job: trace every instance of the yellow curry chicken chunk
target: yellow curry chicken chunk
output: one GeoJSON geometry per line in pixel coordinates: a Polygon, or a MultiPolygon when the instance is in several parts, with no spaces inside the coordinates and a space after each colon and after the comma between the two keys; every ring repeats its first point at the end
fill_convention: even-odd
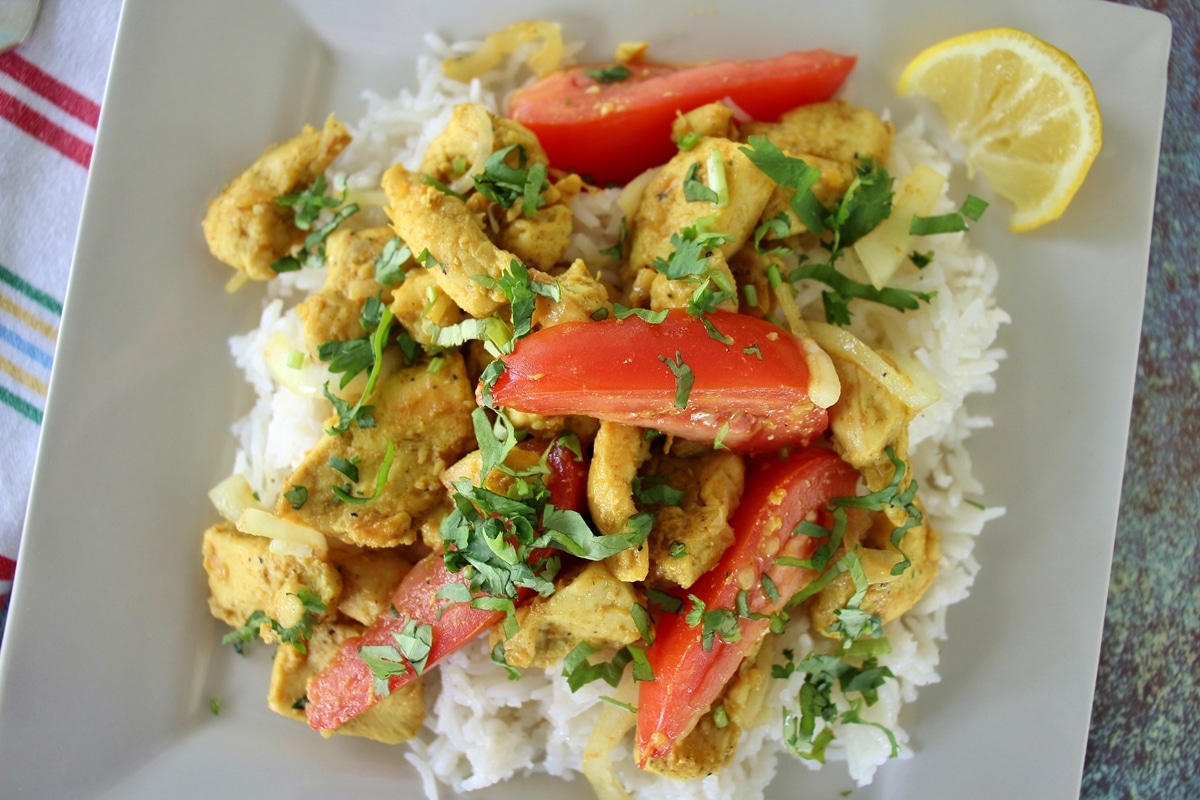
{"type": "Polygon", "coordinates": [[[382,379],[371,402],[375,427],[354,426],[341,435],[327,435],[307,453],[305,459],[288,480],[284,492],[295,486],[305,486],[309,499],[298,509],[282,494],[276,506],[276,515],[311,527],[348,543],[372,547],[390,547],[415,541],[423,517],[439,505],[440,472],[475,445],[470,416],[474,404],[473,387],[466,374],[464,362],[458,353],[448,353],[440,370],[430,371],[426,362],[400,368],[382,379]],[[390,441],[394,449],[393,461],[378,497],[374,497],[376,482],[390,441]],[[334,455],[356,465],[359,481],[352,481],[329,462],[334,455]],[[343,500],[332,490],[336,487],[345,491],[348,485],[354,496],[373,496],[372,502],[357,504],[343,500]]]}
{"type": "Polygon", "coordinates": [[[307,234],[294,225],[295,215],[292,207],[276,203],[277,198],[309,187],[352,139],[344,125],[331,115],[320,132],[307,125],[300,135],[269,148],[252,166],[227,186],[210,203],[202,224],[204,235],[211,252],[216,258],[255,280],[270,280],[277,274],[270,266],[301,243],[307,234]]]}

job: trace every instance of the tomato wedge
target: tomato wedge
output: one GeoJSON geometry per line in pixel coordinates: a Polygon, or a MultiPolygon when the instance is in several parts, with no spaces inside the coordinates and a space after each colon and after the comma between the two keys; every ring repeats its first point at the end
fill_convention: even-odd
{"type": "MultiPolygon", "coordinates": [[[[830,450],[811,448],[792,453],[786,460],[772,455],[757,459],[747,474],[745,493],[731,520],[736,539],[717,565],[693,585],[688,592],[701,600],[709,612],[719,609],[735,610],[738,593],[745,589],[750,613],[768,615],[781,611],[792,596],[817,575],[814,571],[774,563],[778,556],[808,559],[823,540],[792,533],[798,524],[816,512],[820,524],[829,525],[824,505],[834,497],[854,495],[859,474],[830,450]],[[761,585],[764,572],[774,583],[776,594],[769,597],[761,585]]],[[[708,651],[703,648],[702,626],[690,627],[683,615],[662,611],[656,621],[653,644],[646,650],[655,680],[640,683],[636,737],[639,767],[649,759],[668,756],[675,742],[690,732],[738,669],[742,660],[770,627],[769,619],[738,618],[740,639],[729,643],[715,635],[708,651]]]]}
{"type": "Polygon", "coordinates": [[[503,358],[506,368],[490,390],[495,405],[542,415],[576,414],[643,427],[705,443],[720,442],[731,450],[748,453],[805,445],[825,430],[828,423],[827,411],[810,400],[810,357],[800,340],[772,323],[730,311],[707,314],[711,326],[731,343],[716,339],[702,321],[679,309],[670,311],[661,323],[651,323],[634,316],[597,322],[570,322],[542,329],[518,341],[513,352],[503,358]],[[682,383],[689,372],[695,380],[683,398],[682,383]]]}
{"type": "Polygon", "coordinates": [[[600,83],[594,76],[598,65],[572,67],[550,75],[511,96],[507,114],[534,131],[553,166],[591,176],[598,184],[624,183],[650,167],[665,163],[677,149],[670,137],[671,125],[677,114],[728,97],[754,119],[770,121],[796,106],[827,100],[836,92],[855,63],[855,58],[821,50],[794,52],[767,59],[717,62],[685,67],[651,63],[625,65],[631,73],[626,79],[600,83]]]}
{"type": "MultiPolygon", "coordinates": [[[[462,574],[448,572],[441,553],[433,553],[420,561],[406,574],[392,596],[391,603],[394,613],[387,611],[374,621],[362,635],[345,640],[332,660],[309,684],[306,714],[310,728],[321,731],[332,731],[372,707],[378,700],[374,690],[374,677],[370,668],[360,655],[361,646],[395,646],[395,637],[409,620],[432,627],[432,640],[426,665],[427,669],[504,619],[504,612],[477,609],[464,602],[450,603],[436,595],[446,586],[469,583],[462,574]]],[[[566,448],[555,442],[547,453],[547,461],[551,471],[545,480],[555,507],[581,511],[586,507],[586,463],[580,461],[566,448]]],[[[388,679],[390,692],[397,690],[418,676],[411,666],[406,672],[388,679]]],[[[532,597],[532,590],[524,590],[524,594],[515,601],[519,605],[532,597]]]]}

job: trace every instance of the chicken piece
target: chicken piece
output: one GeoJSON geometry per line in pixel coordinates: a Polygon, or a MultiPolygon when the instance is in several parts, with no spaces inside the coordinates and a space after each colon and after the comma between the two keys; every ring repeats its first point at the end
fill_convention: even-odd
{"type": "Polygon", "coordinates": [[[521,627],[517,634],[505,641],[501,630],[492,629],[492,645],[504,640],[505,659],[511,665],[519,668],[551,666],[559,662],[583,641],[597,647],[618,649],[641,638],[630,611],[639,598],[631,585],[617,579],[602,562],[592,562],[574,575],[559,580],[556,591],[548,597],[537,597],[516,612],[521,627]]]}
{"type": "Polygon", "coordinates": [[[474,278],[479,275],[498,281],[516,258],[512,253],[496,246],[488,237],[479,222],[463,202],[421,182],[399,163],[385,171],[381,184],[389,200],[388,213],[397,234],[418,254],[426,250],[437,263],[428,265],[440,288],[468,313],[477,318],[487,317],[507,301],[502,291],[485,287],[474,278]]]}
{"type": "Polygon", "coordinates": [[[376,281],[374,277],[375,261],[387,243],[394,235],[389,228],[379,227],[360,231],[353,231],[343,228],[331,233],[326,242],[327,278],[321,290],[311,295],[297,306],[297,312],[304,326],[305,343],[309,353],[315,357],[321,345],[328,341],[347,341],[367,335],[359,319],[368,298],[378,297],[386,304],[391,302],[391,290],[376,281]]]}
{"type": "Polygon", "coordinates": [[[425,270],[413,270],[406,275],[406,279],[392,291],[391,309],[396,319],[416,342],[428,346],[434,343],[438,329],[456,324],[464,320],[465,316],[460,308],[438,285],[434,272],[425,270]]]}
{"type": "Polygon", "coordinates": [[[703,456],[686,458],[672,455],[655,454],[648,462],[639,483],[644,491],[663,484],[683,493],[678,505],[664,504],[655,506],[655,522],[649,537],[650,567],[646,584],[660,588],[679,586],[687,589],[703,574],[716,565],[735,537],[728,520],[740,501],[745,482],[745,470],[742,458],[732,452],[710,449],[703,456]]]}
{"type": "Polygon", "coordinates": [[[412,568],[412,562],[395,550],[367,550],[355,547],[342,547],[331,550],[330,559],[335,565],[342,578],[343,586],[337,609],[343,615],[365,625],[369,624],[386,611],[394,591],[403,577],[412,568]]]}
{"type": "Polygon", "coordinates": [[[713,217],[706,230],[728,237],[719,247],[727,258],[743,246],[753,232],[775,184],[738,149],[741,145],[726,139],[706,138],[692,150],[679,152],[654,177],[645,188],[631,224],[630,274],[651,264],[656,258],[667,259],[675,249],[670,237],[685,228],[695,226],[702,218],[713,217]],[[716,150],[723,160],[729,195],[729,203],[721,208],[706,200],[690,201],[686,199],[684,186],[688,174],[695,164],[699,165],[696,180],[707,181],[709,153],[716,150]]]}
{"type": "MultiPolygon", "coordinates": [[[[268,694],[268,706],[273,712],[307,723],[304,709],[308,682],[330,662],[344,640],[362,634],[362,626],[351,623],[330,623],[317,626],[307,644],[307,655],[291,647],[280,647],[275,654],[268,694]]],[[[362,737],[388,744],[398,744],[409,740],[418,732],[425,718],[424,683],[423,678],[416,678],[336,730],[336,733],[362,737]]]]}
{"type": "Polygon", "coordinates": [[[304,189],[313,183],[350,141],[351,137],[343,124],[330,114],[321,132],[306,125],[301,134],[269,148],[243,173],[228,185],[209,204],[202,226],[209,249],[216,258],[256,280],[270,280],[277,274],[270,266],[301,243],[307,233],[295,227],[293,207],[275,203],[276,198],[304,189]]]}
{"type": "MultiPolygon", "coordinates": [[[[641,270],[635,280],[635,290],[630,297],[638,297],[641,293],[648,292],[649,307],[655,311],[687,307],[694,294],[701,285],[702,276],[677,279],[672,279],[652,268],[646,267],[641,270]]],[[[709,274],[717,273],[723,277],[727,286],[735,289],[727,298],[716,304],[717,309],[736,312],[738,308],[738,298],[736,292],[736,283],[723,252],[718,249],[712,251],[707,260],[709,274]]],[[[714,291],[720,291],[718,280],[713,280],[714,291]]]]}
{"type": "Polygon", "coordinates": [[[401,368],[382,378],[370,403],[376,426],[368,428],[353,426],[341,436],[324,436],[285,483],[283,493],[295,486],[305,486],[309,499],[296,510],[282,493],[274,511],[277,516],[312,527],[347,543],[379,548],[413,543],[425,516],[439,504],[439,475],[448,465],[475,446],[470,414],[476,404],[461,355],[449,350],[441,369],[431,373],[424,362],[401,368]],[[333,487],[346,487],[356,497],[373,496],[379,470],[389,441],[395,446],[394,459],[379,496],[363,504],[346,503],[332,492],[333,487]],[[333,455],[356,463],[360,479],[355,484],[329,463],[333,455]]]}
{"type": "MultiPolygon", "coordinates": [[[[813,194],[828,207],[839,201],[853,180],[860,158],[869,158],[886,167],[890,153],[894,129],[890,122],[885,122],[868,109],[851,106],[841,99],[801,106],[786,113],[775,123],[751,122],[744,126],[741,133],[745,140],[754,135],[764,135],[786,153],[820,169],[821,176],[813,187],[813,194]]],[[[792,234],[805,232],[806,228],[789,207],[793,190],[777,187],[763,213],[763,219],[773,219],[784,213],[790,221],[792,234]]]]}
{"type": "Polygon", "coordinates": [[[546,205],[539,209],[533,217],[517,216],[510,221],[501,223],[496,243],[505,250],[513,253],[523,264],[546,272],[557,264],[568,247],[572,230],[573,214],[567,205],[560,203],[546,205]]]}
{"type": "MultiPolygon", "coordinates": [[[[481,452],[477,450],[466,455],[442,472],[440,479],[447,492],[451,493],[455,492],[454,483],[461,478],[465,478],[474,486],[480,486],[496,494],[505,495],[518,479],[509,473],[498,469],[492,469],[487,476],[486,484],[481,481],[481,474],[483,462],[481,452]]],[[[527,470],[537,464],[540,459],[540,453],[525,448],[514,448],[506,456],[504,465],[515,471],[527,470]]]]}
{"type": "MultiPolygon", "coordinates": [[[[906,462],[908,450],[908,427],[916,412],[897,397],[865,370],[840,351],[832,350],[829,354],[842,387],[840,398],[829,410],[830,427],[834,448],[844,460],[862,472],[870,489],[876,491],[891,483],[894,467],[886,451],[890,446],[897,458],[906,462]]],[[[890,364],[885,353],[878,355],[890,364]]]]}
{"type": "MultiPolygon", "coordinates": [[[[809,165],[820,170],[820,175],[811,188],[812,193],[827,208],[831,208],[840,201],[855,177],[855,167],[810,154],[797,154],[790,151],[783,151],[788,155],[799,158],[809,165]]],[[[807,232],[807,228],[792,208],[791,202],[796,190],[776,184],[762,212],[762,220],[770,220],[785,217],[789,225],[788,235],[795,235],[807,232]]],[[[764,248],[769,247],[771,242],[777,238],[773,231],[764,236],[764,248]]]]}
{"type": "Polygon", "coordinates": [[[700,137],[713,137],[733,139],[735,131],[732,108],[724,103],[717,101],[699,107],[676,117],[672,124],[671,139],[678,142],[690,134],[700,137]]]}
{"type": "MultiPolygon", "coordinates": [[[[587,492],[589,508],[596,527],[604,535],[626,532],[628,519],[638,512],[633,497],[633,482],[641,465],[649,456],[649,444],[642,429],[605,421],[601,424],[594,443],[592,460],[588,474],[587,492]]],[[[622,581],[631,582],[645,580],[649,569],[648,547],[644,543],[636,548],[627,549],[610,556],[606,561],[613,574],[622,581]]]]}
{"type": "Polygon", "coordinates": [[[769,261],[752,247],[744,247],[729,259],[728,265],[741,299],[738,309],[741,313],[764,319],[769,317],[774,306],[774,299],[768,276],[769,261]],[[747,286],[754,288],[752,292],[747,292],[747,286]]]}
{"type": "Polygon", "coordinates": [[[470,186],[470,178],[465,178],[457,185],[453,185],[474,167],[481,169],[486,158],[495,152],[509,146],[518,145],[526,149],[527,163],[538,162],[548,165],[548,159],[535,134],[518,122],[491,114],[481,104],[465,103],[454,107],[446,128],[430,143],[421,162],[420,171],[435,178],[463,194],[470,186]]]}
{"type": "Polygon", "coordinates": [[[557,302],[538,294],[532,321],[535,327],[544,328],[570,321],[589,321],[593,319],[592,315],[602,308],[609,308],[608,290],[598,277],[591,273],[582,259],[576,259],[568,269],[556,275],[534,274],[534,279],[544,283],[558,283],[560,296],[557,302]]]}
{"type": "MultiPolygon", "coordinates": [[[[285,628],[293,627],[302,617],[305,609],[297,596],[301,589],[308,589],[319,595],[327,610],[322,619],[332,615],[343,589],[343,581],[335,566],[317,558],[298,557],[269,552],[270,539],[239,532],[232,523],[222,522],[205,531],[202,544],[203,563],[208,579],[210,594],[209,607],[213,616],[234,627],[241,627],[255,611],[261,611],[285,628]]],[[[267,623],[259,631],[264,641],[280,641],[267,623]]]]}
{"type": "MultiPolygon", "coordinates": [[[[901,616],[915,605],[928,589],[940,568],[940,535],[928,524],[914,527],[905,532],[900,546],[912,564],[898,576],[891,574],[891,568],[901,561],[901,555],[889,544],[892,531],[906,522],[907,514],[903,509],[890,508],[872,515],[872,524],[860,543],[858,551],[867,579],[868,587],[859,605],[863,611],[878,616],[884,624],[901,616]]],[[[831,638],[840,638],[840,633],[830,632],[837,621],[836,612],[844,607],[857,590],[849,573],[842,573],[808,601],[807,606],[812,626],[817,631],[831,638]]],[[[854,547],[852,542],[843,546],[837,557],[841,557],[847,547],[854,547]]]]}
{"type": "Polygon", "coordinates": [[[741,127],[744,140],[754,135],[764,135],[782,150],[800,156],[804,154],[826,159],[853,168],[860,157],[868,158],[886,166],[890,154],[894,128],[890,122],[883,121],[869,109],[851,106],[841,99],[804,105],[784,113],[776,123],[751,122],[741,127]]]}

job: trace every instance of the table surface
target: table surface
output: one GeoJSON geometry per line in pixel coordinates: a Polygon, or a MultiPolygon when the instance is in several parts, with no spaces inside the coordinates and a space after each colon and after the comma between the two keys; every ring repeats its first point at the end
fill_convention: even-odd
{"type": "MultiPolygon", "coordinates": [[[[1200,512],[1200,426],[1195,399],[1200,393],[1200,268],[1192,256],[1200,245],[1196,208],[1200,201],[1200,95],[1197,84],[1200,74],[1200,5],[1194,0],[1118,0],[1125,4],[1164,12],[1174,24],[1174,32],[1145,309],[1123,489],[1081,798],[1154,798],[1158,800],[1190,800],[1200,797],[1200,687],[1200,661],[1196,646],[1200,639],[1200,552],[1197,535],[1200,512]]],[[[0,607],[0,634],[3,630],[3,611],[0,607]]]]}
{"type": "Polygon", "coordinates": [[[1200,243],[1197,216],[1200,193],[1200,148],[1196,147],[1200,115],[1197,51],[1200,46],[1200,7],[1192,0],[1124,0],[1127,4],[1160,11],[1171,19],[1174,29],[1147,291],[1128,449],[1101,653],[1081,798],[1162,798],[1166,800],[1200,798],[1200,690],[1197,686],[1200,664],[1195,647],[1200,637],[1200,551],[1197,534],[1200,517],[1200,424],[1195,409],[1200,387],[1200,269],[1194,255],[1200,243]]]}

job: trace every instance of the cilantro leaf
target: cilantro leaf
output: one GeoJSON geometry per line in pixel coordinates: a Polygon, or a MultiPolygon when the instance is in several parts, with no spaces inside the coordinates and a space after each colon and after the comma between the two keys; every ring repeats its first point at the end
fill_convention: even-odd
{"type": "Polygon", "coordinates": [[[623,81],[629,78],[632,74],[630,70],[623,65],[619,64],[602,68],[589,69],[585,70],[585,74],[602,84],[614,83],[623,81]]]}
{"type": "Polygon", "coordinates": [[[790,203],[793,211],[811,233],[820,234],[824,229],[825,209],[813,193],[812,188],[821,176],[821,171],[800,159],[789,156],[781,150],[765,136],[755,135],[748,138],[749,147],[741,147],[740,151],[748,157],[755,166],[780,186],[795,190],[790,203]]]}
{"type": "Polygon", "coordinates": [[[513,144],[494,152],[486,159],[482,173],[474,177],[475,188],[486,197],[505,208],[511,208],[518,199],[523,199],[522,214],[527,217],[532,217],[545,201],[539,194],[549,186],[544,165],[539,162],[527,166],[528,154],[523,145],[513,144]],[[511,167],[506,160],[515,149],[519,166],[511,167]]]}
{"type": "Polygon", "coordinates": [[[716,204],[718,200],[718,193],[697,178],[701,162],[697,161],[692,163],[684,177],[683,186],[684,199],[690,202],[707,201],[716,204]]]}
{"type": "Polygon", "coordinates": [[[392,237],[384,246],[374,263],[374,277],[377,282],[390,288],[402,282],[406,276],[402,266],[412,259],[412,252],[408,245],[398,237],[392,237]]]}
{"type": "Polygon", "coordinates": [[[694,372],[682,359],[681,353],[677,350],[675,359],[673,360],[666,356],[660,355],[658,359],[665,364],[675,378],[676,386],[676,394],[674,402],[675,408],[685,409],[695,378],[694,372]]]}

